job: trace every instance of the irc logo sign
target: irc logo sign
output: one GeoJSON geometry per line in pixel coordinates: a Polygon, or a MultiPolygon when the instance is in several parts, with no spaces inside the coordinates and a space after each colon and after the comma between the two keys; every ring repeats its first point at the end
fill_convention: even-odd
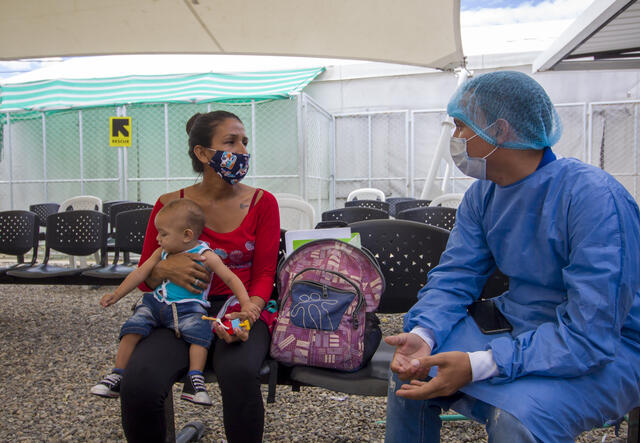
{"type": "Polygon", "coordinates": [[[116,147],[124,146],[131,147],[131,117],[109,117],[109,135],[110,133],[109,142],[109,146],[116,147]]]}

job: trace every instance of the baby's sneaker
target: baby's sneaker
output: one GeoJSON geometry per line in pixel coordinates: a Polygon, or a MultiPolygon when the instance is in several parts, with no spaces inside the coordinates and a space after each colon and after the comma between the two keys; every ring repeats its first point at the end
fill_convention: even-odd
{"type": "Polygon", "coordinates": [[[203,374],[194,373],[196,374],[188,374],[182,390],[181,399],[189,401],[196,404],[207,406],[211,406],[212,402],[207,392],[203,374]]]}
{"type": "Polygon", "coordinates": [[[120,388],[122,377],[120,374],[113,372],[108,375],[99,383],[91,388],[91,394],[92,394],[108,398],[114,398],[119,396],[120,392],[120,388]]]}

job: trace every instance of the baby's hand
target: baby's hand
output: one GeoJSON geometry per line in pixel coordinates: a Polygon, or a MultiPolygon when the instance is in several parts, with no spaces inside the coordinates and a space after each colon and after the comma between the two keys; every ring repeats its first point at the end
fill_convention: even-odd
{"type": "Polygon", "coordinates": [[[242,312],[247,315],[247,317],[251,322],[251,324],[255,323],[258,319],[260,315],[261,311],[261,309],[255,304],[251,302],[250,302],[243,306],[242,309],[241,313],[242,312]]]}
{"type": "Polygon", "coordinates": [[[101,298],[100,303],[102,307],[107,307],[115,303],[119,300],[119,297],[114,293],[110,293],[106,294],[101,298]]]}

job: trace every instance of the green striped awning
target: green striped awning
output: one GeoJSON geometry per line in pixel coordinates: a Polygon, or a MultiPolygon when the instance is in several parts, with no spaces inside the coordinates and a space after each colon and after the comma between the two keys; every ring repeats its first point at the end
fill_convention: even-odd
{"type": "Polygon", "coordinates": [[[227,102],[239,103],[262,100],[287,98],[299,92],[318,75],[325,70],[321,68],[264,72],[225,74],[214,73],[149,76],[132,76],[102,79],[49,80],[10,84],[0,84],[0,112],[25,111],[38,111],[110,105],[120,105],[136,103],[182,103],[227,102]]]}

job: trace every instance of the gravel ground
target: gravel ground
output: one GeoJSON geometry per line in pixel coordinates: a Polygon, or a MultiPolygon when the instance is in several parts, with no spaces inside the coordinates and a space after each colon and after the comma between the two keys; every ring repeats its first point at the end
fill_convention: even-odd
{"type": "MultiPolygon", "coordinates": [[[[89,388],[111,369],[117,346],[116,337],[122,322],[128,317],[135,294],[130,295],[112,308],[104,310],[97,303],[106,290],[70,286],[0,285],[0,326],[3,332],[0,336],[0,409],[3,418],[0,428],[0,441],[88,441],[101,442],[124,441],[124,436],[120,424],[119,401],[102,399],[89,395],[89,388]]],[[[298,394],[286,386],[278,386],[276,404],[266,405],[265,441],[333,442],[383,441],[386,399],[346,395],[317,388],[302,388],[298,394]]],[[[177,385],[174,389],[176,426],[180,427],[193,419],[204,419],[208,428],[203,442],[223,441],[220,405],[205,409],[180,400],[177,385]]],[[[442,442],[486,442],[483,426],[470,421],[443,423],[442,442]]],[[[606,433],[606,441],[616,441],[613,429],[599,429],[580,435],[579,442],[600,442],[606,433]]],[[[382,316],[383,331],[386,335],[399,331],[401,316],[382,316]]],[[[208,388],[215,402],[217,386],[212,384],[208,388]]],[[[626,422],[617,441],[625,439],[627,429],[626,422]]]]}

